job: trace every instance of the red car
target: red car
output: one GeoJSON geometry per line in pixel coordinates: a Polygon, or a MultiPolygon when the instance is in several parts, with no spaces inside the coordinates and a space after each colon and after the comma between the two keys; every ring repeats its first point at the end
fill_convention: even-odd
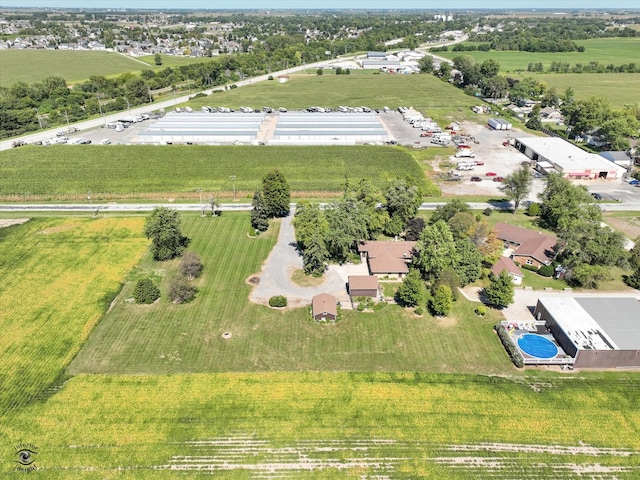
{"type": "Polygon", "coordinates": [[[497,173],[493,172],[487,172],[485,175],[489,177],[493,177],[497,176],[497,173]]]}
{"type": "Polygon", "coordinates": [[[497,176],[493,178],[493,181],[496,182],[502,182],[504,179],[504,177],[497,176]]]}

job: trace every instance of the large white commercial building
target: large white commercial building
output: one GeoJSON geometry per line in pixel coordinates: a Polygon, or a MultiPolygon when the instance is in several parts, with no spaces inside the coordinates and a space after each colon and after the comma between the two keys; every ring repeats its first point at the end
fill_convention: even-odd
{"type": "Polygon", "coordinates": [[[548,172],[551,168],[566,177],[573,179],[614,179],[621,178],[627,170],[598,155],[592,154],[560,138],[550,137],[529,137],[525,138],[517,138],[514,146],[548,172]]]}

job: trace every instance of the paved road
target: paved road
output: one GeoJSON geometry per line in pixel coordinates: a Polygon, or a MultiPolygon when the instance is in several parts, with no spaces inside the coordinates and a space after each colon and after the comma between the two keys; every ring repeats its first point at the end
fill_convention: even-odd
{"type": "MultiPolygon", "coordinates": [[[[143,204],[127,203],[88,204],[90,203],[76,204],[18,204],[6,203],[0,205],[0,212],[44,212],[48,211],[55,212],[90,212],[98,210],[102,213],[111,212],[145,212],[153,210],[157,205],[181,211],[200,211],[203,207],[199,204],[166,203],[160,204],[147,203],[143,204]]],[[[598,205],[605,211],[640,211],[640,201],[625,203],[602,203],[598,205]]],[[[468,202],[469,207],[474,210],[482,210],[488,207],[496,209],[509,209],[513,207],[510,202],[489,203],[475,202],[468,202]]],[[[217,208],[222,211],[251,211],[251,203],[232,203],[230,204],[222,204],[217,208]]],[[[430,202],[421,204],[419,209],[425,211],[434,210],[439,206],[445,205],[447,202],[430,202]]],[[[292,203],[292,207],[296,206],[292,203]]]]}
{"type": "Polygon", "coordinates": [[[295,236],[292,221],[294,210],[292,209],[290,215],[282,219],[277,243],[271,252],[260,275],[260,282],[252,291],[250,295],[251,302],[266,304],[271,296],[280,295],[287,297],[289,306],[309,305],[313,296],[319,293],[329,293],[338,296],[343,295],[345,291],[345,283],[334,266],[330,266],[325,275],[325,281],[319,287],[302,287],[293,283],[290,279],[292,272],[303,267],[302,259],[296,248],[295,236]]]}

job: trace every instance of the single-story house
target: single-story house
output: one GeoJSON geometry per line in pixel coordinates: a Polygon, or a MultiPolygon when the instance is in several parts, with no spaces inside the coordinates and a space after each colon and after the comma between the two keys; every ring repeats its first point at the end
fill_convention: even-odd
{"type": "Polygon", "coordinates": [[[499,276],[505,269],[512,279],[512,282],[516,285],[521,285],[524,275],[512,259],[508,257],[503,256],[492,266],[491,271],[494,275],[499,276]]]}
{"type": "Polygon", "coordinates": [[[395,278],[403,278],[409,271],[408,265],[412,259],[413,253],[413,249],[416,243],[415,241],[369,241],[359,244],[358,249],[362,261],[366,261],[371,275],[380,275],[395,278]]]}
{"type": "Polygon", "coordinates": [[[378,279],[375,275],[354,275],[348,277],[348,283],[349,293],[351,297],[370,297],[374,298],[378,297],[379,288],[378,279]]]}
{"type": "Polygon", "coordinates": [[[504,223],[497,223],[494,230],[497,238],[505,243],[509,247],[513,249],[511,258],[519,263],[539,267],[551,264],[556,256],[555,247],[557,243],[556,237],[527,229],[504,223]]]}
{"type": "Polygon", "coordinates": [[[546,122],[557,122],[564,121],[564,117],[560,111],[554,107],[548,106],[540,110],[541,121],[546,122]]]}
{"type": "Polygon", "coordinates": [[[312,316],[315,321],[335,321],[337,317],[337,302],[334,296],[326,293],[322,293],[312,297],[312,316]]]}

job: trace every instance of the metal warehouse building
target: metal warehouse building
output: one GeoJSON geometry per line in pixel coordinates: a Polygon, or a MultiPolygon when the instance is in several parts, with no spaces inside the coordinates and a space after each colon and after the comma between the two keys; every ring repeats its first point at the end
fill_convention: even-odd
{"type": "Polygon", "coordinates": [[[544,321],[558,343],[566,353],[575,359],[574,364],[575,368],[605,368],[640,367],[640,301],[634,298],[590,297],[579,298],[575,297],[548,297],[539,299],[534,312],[536,319],[544,321]]]}
{"type": "Polygon", "coordinates": [[[273,136],[268,143],[273,144],[332,144],[353,145],[358,143],[379,142],[389,141],[389,134],[377,117],[375,113],[319,113],[291,112],[279,116],[273,136]]]}
{"type": "Polygon", "coordinates": [[[514,146],[528,157],[542,165],[546,162],[552,166],[554,170],[571,179],[588,179],[605,178],[612,179],[621,178],[626,170],[598,155],[589,153],[570,143],[560,138],[542,137],[529,137],[525,138],[517,138],[514,146]]]}
{"type": "Polygon", "coordinates": [[[195,112],[189,113],[182,113],[170,112],[144,131],[139,134],[139,142],[148,144],[185,143],[213,144],[220,143],[231,143],[235,141],[244,142],[255,142],[265,117],[265,113],[243,113],[239,114],[195,112]]]}

